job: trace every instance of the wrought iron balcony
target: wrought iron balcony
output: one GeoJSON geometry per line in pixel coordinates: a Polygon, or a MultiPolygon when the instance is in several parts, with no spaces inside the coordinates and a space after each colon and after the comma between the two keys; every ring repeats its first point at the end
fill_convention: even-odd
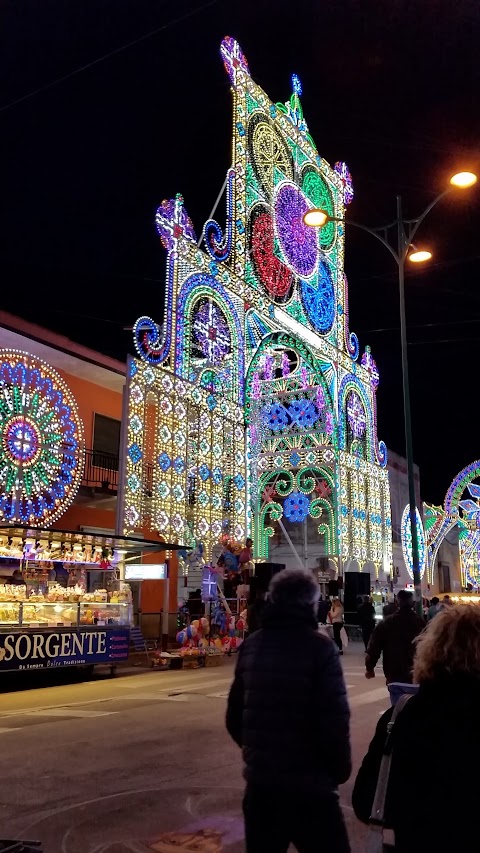
{"type": "Polygon", "coordinates": [[[84,468],[81,486],[95,490],[117,494],[119,476],[119,457],[111,454],[86,449],[84,468]]]}
{"type": "MultiPolygon", "coordinates": [[[[120,460],[117,455],[86,449],[85,452],[85,460],[83,474],[80,486],[93,492],[101,492],[114,497],[118,492],[120,460]]],[[[144,471],[145,480],[143,487],[145,497],[151,497],[153,486],[153,465],[146,465],[144,471]]]]}

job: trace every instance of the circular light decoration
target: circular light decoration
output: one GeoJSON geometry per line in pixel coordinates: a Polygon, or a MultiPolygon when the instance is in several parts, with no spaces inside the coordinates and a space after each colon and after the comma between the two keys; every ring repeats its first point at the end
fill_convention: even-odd
{"type": "MultiPolygon", "coordinates": [[[[308,167],[303,175],[302,182],[302,189],[305,195],[311,203],[311,207],[321,210],[333,218],[335,217],[335,211],[333,197],[332,193],[325,179],[316,171],[308,167]]],[[[337,231],[337,222],[328,220],[319,230],[320,245],[323,250],[328,251],[333,245],[337,231]]]]}
{"type": "Polygon", "coordinates": [[[355,438],[360,438],[364,435],[366,428],[366,416],[363,404],[357,392],[352,390],[347,397],[346,409],[348,424],[355,438]]]}
{"type": "Polygon", "coordinates": [[[329,265],[323,258],[319,263],[317,281],[308,281],[302,280],[300,290],[302,303],[308,318],[319,333],[325,334],[331,330],[335,317],[335,292],[329,265]]]}
{"type": "MultiPolygon", "coordinates": [[[[413,580],[412,536],[411,535],[410,508],[408,504],[403,511],[401,522],[401,535],[402,549],[405,565],[410,576],[413,580]]],[[[418,507],[415,508],[417,537],[418,547],[419,564],[420,580],[424,576],[426,565],[426,546],[424,529],[418,507]]]]}
{"type": "Polygon", "coordinates": [[[346,205],[350,204],[354,196],[353,183],[352,178],[346,163],[342,161],[335,162],[334,169],[340,177],[342,181],[344,190],[344,204],[346,205]]]}
{"type": "Polygon", "coordinates": [[[0,350],[0,518],[13,523],[49,526],[65,512],[77,492],[83,472],[83,427],[75,400],[69,388],[56,371],[43,361],[21,351],[0,350]]]}
{"type": "Polygon", "coordinates": [[[288,295],[293,283],[293,276],[290,270],[277,256],[275,252],[275,236],[272,218],[267,212],[261,212],[253,217],[251,244],[252,256],[259,278],[271,297],[278,300],[284,300],[288,295]]]}
{"type": "Polygon", "coordinates": [[[303,522],[308,515],[310,506],[310,499],[304,494],[300,492],[291,492],[289,496],[285,499],[283,507],[285,517],[290,521],[295,522],[303,522]]]}
{"type": "Polygon", "coordinates": [[[263,419],[270,429],[276,432],[281,430],[289,424],[289,421],[287,413],[284,407],[277,403],[273,403],[273,404],[265,408],[263,414],[263,419]]]}
{"type": "Polygon", "coordinates": [[[317,264],[318,255],[317,232],[304,223],[303,217],[309,208],[309,204],[299,189],[294,184],[284,183],[280,188],[276,196],[275,205],[275,222],[278,239],[286,261],[295,272],[302,277],[309,277],[313,275],[317,264]]]}
{"type": "Polygon", "coordinates": [[[293,422],[302,428],[312,428],[319,418],[319,413],[313,402],[308,399],[303,398],[294,401],[289,407],[288,412],[293,422]]]}
{"type": "Polygon", "coordinates": [[[287,144],[278,132],[268,122],[254,115],[249,122],[249,149],[255,172],[265,192],[270,196],[276,183],[275,174],[277,170],[287,179],[293,179],[293,161],[287,144]]]}
{"type": "Polygon", "coordinates": [[[195,343],[207,359],[212,363],[219,363],[230,352],[231,346],[230,334],[226,320],[223,314],[213,301],[205,301],[198,307],[193,316],[193,335],[195,343]]]}

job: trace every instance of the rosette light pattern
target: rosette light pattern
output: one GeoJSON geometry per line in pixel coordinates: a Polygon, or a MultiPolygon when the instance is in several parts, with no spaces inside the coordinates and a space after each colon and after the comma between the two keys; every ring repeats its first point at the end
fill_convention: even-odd
{"type": "Polygon", "coordinates": [[[265,408],[263,417],[265,422],[268,426],[268,427],[274,431],[279,431],[288,425],[289,421],[287,413],[284,407],[277,403],[275,403],[265,408]]]}
{"type": "Polygon", "coordinates": [[[283,508],[284,514],[289,521],[296,522],[303,522],[308,515],[310,506],[310,500],[304,493],[296,491],[298,492],[291,492],[289,496],[285,499],[283,508]]]}
{"type": "Polygon", "coordinates": [[[301,297],[303,306],[309,319],[316,329],[321,333],[327,333],[332,327],[335,317],[335,293],[330,268],[328,264],[325,260],[321,260],[318,269],[318,280],[309,281],[301,280],[301,297]]]}
{"type": "Polygon", "coordinates": [[[360,438],[364,435],[366,427],[366,418],[364,406],[357,392],[351,391],[348,396],[346,406],[348,423],[355,438],[360,438]]]}
{"type": "MultiPolygon", "coordinates": [[[[402,550],[406,567],[411,578],[413,579],[413,565],[412,542],[410,514],[410,506],[406,505],[402,515],[401,526],[401,532],[402,550]]],[[[415,509],[415,521],[418,547],[420,579],[422,579],[426,568],[426,543],[424,530],[421,517],[417,506],[415,509]]]]}
{"type": "Polygon", "coordinates": [[[230,351],[231,347],[231,341],[230,334],[226,320],[223,314],[214,302],[208,301],[200,305],[194,314],[193,323],[193,333],[195,342],[202,352],[205,357],[212,363],[220,363],[230,351]]]}
{"type": "Polygon", "coordinates": [[[309,209],[309,205],[300,190],[294,184],[286,183],[279,188],[275,203],[275,217],[277,233],[285,258],[292,269],[299,275],[303,277],[310,277],[315,270],[318,257],[317,235],[315,230],[305,224],[302,217],[309,209]]]}
{"type": "Polygon", "coordinates": [[[84,450],[83,427],[73,395],[61,377],[48,365],[24,352],[0,350],[0,518],[13,523],[49,526],[62,515],[75,496],[83,473],[84,450]]]}
{"type": "Polygon", "coordinates": [[[288,412],[292,421],[302,428],[309,428],[313,426],[319,418],[319,414],[314,404],[310,399],[303,399],[296,400],[290,405],[288,412]]]}

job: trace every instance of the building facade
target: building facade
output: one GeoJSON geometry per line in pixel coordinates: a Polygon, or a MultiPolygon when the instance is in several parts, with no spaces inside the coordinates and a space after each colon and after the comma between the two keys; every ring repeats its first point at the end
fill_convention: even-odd
{"type": "Polygon", "coordinates": [[[345,566],[367,567],[375,576],[392,565],[390,504],[386,447],[377,437],[376,412],[379,373],[368,346],[361,356],[359,342],[348,326],[348,287],[344,272],[345,210],[353,195],[351,176],[344,162],[331,167],[318,153],[303,116],[299,78],[292,77],[293,94],[286,103],[273,103],[251,77],[246,58],[235,40],[225,37],[220,50],[233,92],[232,166],[225,179],[226,227],[210,219],[198,238],[181,196],[163,202],[157,212],[157,227],[168,257],[164,323],[142,316],[133,330],[138,357],[130,360],[128,371],[123,533],[149,528],[189,548],[203,542],[208,560],[220,539],[240,542],[252,535],[256,559],[271,560],[276,543],[287,542],[292,561],[302,561],[297,544],[306,538],[305,549],[341,574],[345,566]],[[307,227],[302,218],[310,208],[323,208],[330,218],[321,232],[307,227]]]}

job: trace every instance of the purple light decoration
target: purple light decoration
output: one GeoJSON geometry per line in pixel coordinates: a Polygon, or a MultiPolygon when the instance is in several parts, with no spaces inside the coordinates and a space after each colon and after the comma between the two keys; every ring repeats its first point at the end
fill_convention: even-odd
{"type": "Polygon", "coordinates": [[[364,408],[359,396],[355,391],[351,391],[347,399],[347,416],[349,425],[355,438],[360,438],[364,435],[366,427],[366,417],[364,408]]]}
{"type": "Polygon", "coordinates": [[[332,435],[333,433],[334,425],[333,420],[333,416],[331,412],[326,412],[325,421],[325,430],[327,435],[332,435]]]}
{"type": "Polygon", "coordinates": [[[273,379],[273,372],[274,360],[272,354],[268,354],[265,356],[264,369],[264,376],[265,380],[269,380],[273,379]]]}
{"type": "Polygon", "coordinates": [[[302,389],[304,389],[308,388],[309,383],[308,382],[308,373],[306,367],[302,366],[301,369],[301,379],[302,389]]]}
{"type": "Polygon", "coordinates": [[[305,198],[297,187],[291,184],[283,184],[278,192],[275,204],[275,212],[276,228],[280,244],[287,261],[297,274],[303,277],[310,277],[316,268],[318,255],[317,232],[303,223],[303,216],[310,207],[305,198]]]}
{"type": "Polygon", "coordinates": [[[325,398],[323,390],[320,386],[317,389],[316,398],[317,408],[318,408],[320,412],[325,406],[325,398]]]}
{"type": "Polygon", "coordinates": [[[212,362],[217,362],[222,360],[230,350],[230,333],[224,316],[214,302],[204,302],[195,314],[193,322],[193,331],[197,342],[204,355],[212,362]]]}
{"type": "Polygon", "coordinates": [[[236,40],[229,36],[225,36],[222,41],[220,50],[226,71],[232,81],[234,82],[236,70],[239,68],[246,73],[249,74],[248,64],[245,56],[236,40]]]}
{"type": "Polygon", "coordinates": [[[290,361],[287,352],[283,350],[282,354],[281,363],[282,377],[286,377],[290,375],[290,361]]]}
{"type": "Polygon", "coordinates": [[[230,340],[230,333],[224,315],[213,302],[205,302],[200,307],[195,314],[193,322],[193,330],[196,341],[205,357],[206,357],[213,363],[221,361],[230,350],[231,345],[230,340]]]}
{"type": "Polygon", "coordinates": [[[249,429],[251,444],[256,444],[258,437],[258,432],[256,426],[252,424],[249,429]]]}
{"type": "Polygon", "coordinates": [[[253,376],[252,383],[252,396],[254,400],[259,400],[261,396],[261,390],[259,373],[255,372],[253,376]]]}
{"type": "Polygon", "coordinates": [[[361,361],[361,365],[366,368],[370,375],[370,382],[373,392],[377,390],[379,383],[379,374],[378,369],[376,363],[371,354],[371,350],[370,346],[366,346],[365,351],[362,356],[361,361]]]}
{"type": "Polygon", "coordinates": [[[335,163],[334,169],[340,177],[343,184],[344,204],[347,205],[353,200],[354,194],[352,178],[346,163],[341,161],[335,163]]]}

